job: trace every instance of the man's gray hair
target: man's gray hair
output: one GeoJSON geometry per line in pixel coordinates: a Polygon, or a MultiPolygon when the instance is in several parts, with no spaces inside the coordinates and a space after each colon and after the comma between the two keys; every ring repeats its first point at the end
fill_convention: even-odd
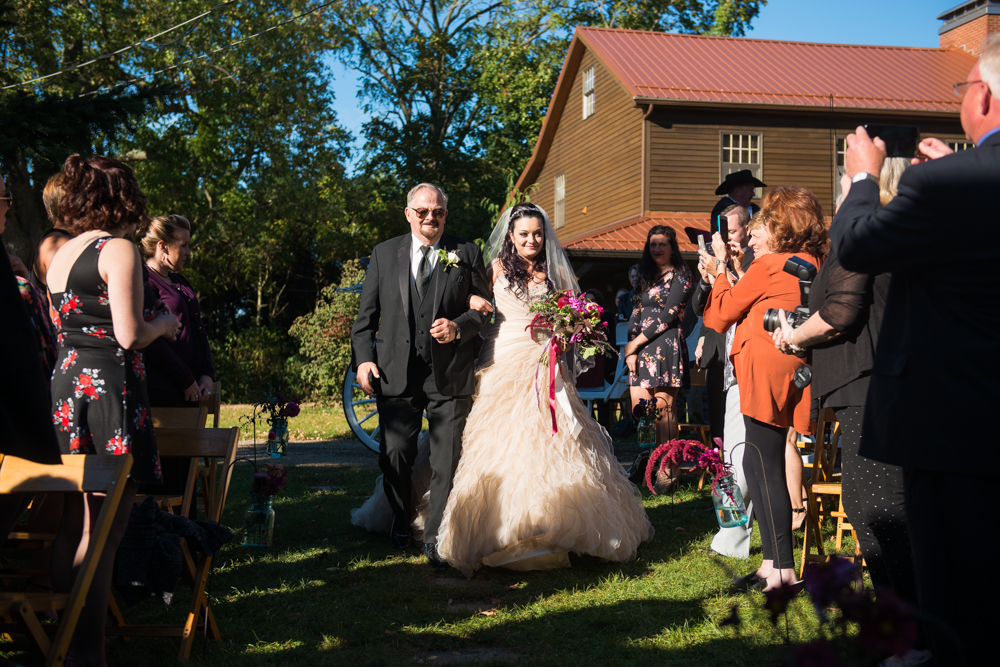
{"type": "Polygon", "coordinates": [[[420,183],[409,190],[406,201],[408,208],[417,195],[421,190],[431,190],[437,193],[439,201],[444,209],[448,210],[448,197],[442,188],[434,184],[424,182],[426,183],[420,183]]]}
{"type": "Polygon", "coordinates": [[[991,93],[995,98],[1000,96],[1000,34],[993,34],[986,39],[979,63],[980,67],[980,76],[982,80],[990,89],[991,93]]]}

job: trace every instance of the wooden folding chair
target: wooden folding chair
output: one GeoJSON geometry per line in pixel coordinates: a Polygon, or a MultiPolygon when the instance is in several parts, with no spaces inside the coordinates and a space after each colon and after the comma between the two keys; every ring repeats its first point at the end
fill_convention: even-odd
{"type": "Polygon", "coordinates": [[[199,406],[206,409],[209,415],[213,415],[213,428],[220,428],[221,404],[221,382],[217,381],[213,383],[212,394],[207,398],[202,400],[199,404],[199,406]]]}
{"type": "MultiPolygon", "coordinates": [[[[220,522],[221,520],[236,453],[239,431],[238,426],[226,429],[206,428],[164,428],[156,428],[157,444],[161,458],[170,457],[197,459],[206,458],[209,479],[214,480],[215,492],[205,507],[205,515],[208,520],[220,522]]],[[[182,541],[183,562],[181,571],[192,583],[192,596],[184,622],[179,624],[146,625],[126,623],[119,613],[115,615],[116,625],[107,630],[108,635],[127,636],[178,636],[182,639],[177,659],[183,662],[190,656],[196,624],[201,613],[205,613],[205,628],[215,640],[220,640],[221,636],[205,591],[213,558],[204,555],[197,563],[191,551],[182,541]]],[[[186,486],[180,515],[187,516],[194,494],[194,478],[190,477],[186,486]]]]}
{"type": "MultiPolygon", "coordinates": [[[[167,408],[157,407],[150,410],[154,429],[166,428],[202,428],[206,426],[208,411],[206,407],[197,407],[167,408]]],[[[183,503],[183,495],[153,494],[156,503],[165,511],[176,513],[183,503]]],[[[188,481],[199,476],[198,460],[192,458],[187,476],[188,481]]],[[[148,495],[140,494],[136,496],[136,503],[142,503],[148,495]]],[[[202,479],[203,490],[207,495],[208,491],[206,479],[202,479]]]]}
{"type": "Polygon", "coordinates": [[[0,593],[0,605],[17,623],[1,625],[4,631],[19,629],[32,638],[46,658],[46,667],[62,666],[78,621],[121,500],[132,464],[132,456],[68,455],[62,457],[63,465],[43,465],[10,456],[3,457],[0,463],[0,494],[23,493],[72,493],[95,492],[108,494],[93,525],[87,549],[70,594],[8,592],[0,593]],[[45,629],[35,614],[63,610],[62,621],[58,624],[54,639],[50,641],[45,629]]]}

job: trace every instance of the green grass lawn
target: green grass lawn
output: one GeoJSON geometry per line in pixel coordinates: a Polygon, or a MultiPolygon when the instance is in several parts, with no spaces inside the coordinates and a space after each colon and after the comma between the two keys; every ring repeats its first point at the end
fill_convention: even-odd
{"type": "MultiPolygon", "coordinates": [[[[341,404],[303,403],[299,415],[288,420],[291,440],[329,440],[350,438],[354,437],[347,423],[341,404]]],[[[228,404],[222,406],[220,425],[225,428],[236,426],[244,426],[241,419],[252,414],[253,406],[248,404],[228,404]]],[[[264,421],[257,423],[258,439],[267,440],[267,425],[264,421]]],[[[252,438],[252,433],[244,428],[243,438],[252,438]]]]}
{"type": "MultiPolygon", "coordinates": [[[[516,656],[521,665],[763,665],[780,663],[785,624],[775,631],[763,610],[761,594],[731,595],[728,590],[731,573],[749,571],[749,563],[713,557],[706,551],[716,527],[708,493],[683,486],[675,499],[647,496],[644,502],[657,533],[653,541],[640,548],[638,561],[622,564],[573,557],[573,568],[543,572],[521,572],[484,568],[468,581],[455,570],[433,571],[417,551],[393,551],[385,535],[370,534],[349,524],[349,509],[358,506],[370,492],[377,471],[369,468],[290,468],[288,486],[276,502],[275,546],[267,550],[243,549],[238,538],[221,551],[208,587],[223,641],[196,641],[189,665],[343,665],[347,666],[441,664],[441,658],[482,657],[482,664],[502,664],[492,659],[516,656]],[[737,604],[744,622],[738,632],[717,626],[737,604]]],[[[178,639],[133,638],[130,643],[108,639],[109,665],[174,666],[178,639]]],[[[228,526],[240,527],[247,504],[250,468],[240,463],[235,472],[225,518],[228,526]]],[[[124,612],[131,622],[180,616],[188,589],[182,584],[174,608],[167,610],[152,599],[124,612]]],[[[815,628],[814,613],[802,595],[789,614],[789,632],[794,641],[815,628]]],[[[16,653],[10,657],[28,660],[31,654],[16,653]]],[[[759,547],[751,557],[758,563],[759,547]]]]}

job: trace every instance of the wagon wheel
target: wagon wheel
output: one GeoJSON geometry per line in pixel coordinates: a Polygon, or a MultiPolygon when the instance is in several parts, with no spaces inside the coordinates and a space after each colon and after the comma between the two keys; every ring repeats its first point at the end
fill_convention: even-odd
{"type": "Polygon", "coordinates": [[[379,453],[379,423],[377,410],[376,399],[365,394],[356,381],[356,374],[349,366],[344,377],[343,400],[344,413],[349,426],[354,434],[363,445],[375,453],[379,453]]]}

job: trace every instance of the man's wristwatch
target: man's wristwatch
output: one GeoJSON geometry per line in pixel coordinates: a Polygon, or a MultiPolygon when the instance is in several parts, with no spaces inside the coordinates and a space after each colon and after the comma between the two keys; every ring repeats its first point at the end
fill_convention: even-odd
{"type": "Polygon", "coordinates": [[[880,186],[879,178],[873,175],[866,172],[858,172],[853,176],[851,180],[852,184],[857,183],[864,180],[869,180],[873,182],[876,186],[880,186]]]}

